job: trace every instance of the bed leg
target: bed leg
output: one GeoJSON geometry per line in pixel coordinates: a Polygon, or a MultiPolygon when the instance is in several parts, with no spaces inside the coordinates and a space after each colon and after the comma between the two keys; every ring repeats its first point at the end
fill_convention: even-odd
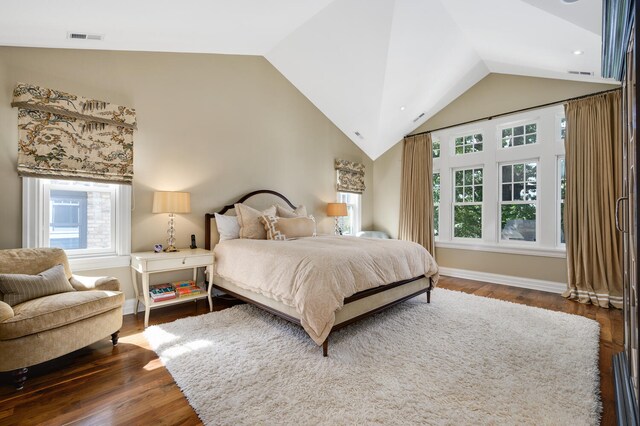
{"type": "Polygon", "coordinates": [[[430,296],[431,290],[427,290],[426,294],[427,296],[427,303],[430,303],[430,296]]]}
{"type": "Polygon", "coordinates": [[[323,349],[323,357],[327,357],[328,355],[328,336],[323,343],[322,345],[323,349]]]}

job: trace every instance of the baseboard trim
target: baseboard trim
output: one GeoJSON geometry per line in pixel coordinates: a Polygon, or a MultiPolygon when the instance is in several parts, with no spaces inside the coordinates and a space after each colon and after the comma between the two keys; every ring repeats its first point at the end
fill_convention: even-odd
{"type": "MultiPolygon", "coordinates": [[[[504,275],[446,267],[439,267],[441,275],[445,276],[482,281],[492,283],[536,290],[559,294],[566,290],[566,283],[555,282],[504,275]]],[[[126,299],[123,308],[123,315],[134,314],[135,304],[136,299],[126,299]]],[[[144,312],[144,306],[140,304],[138,312],[144,312]]]]}
{"type": "Polygon", "coordinates": [[[468,270],[445,267],[439,267],[441,275],[458,278],[468,279],[487,282],[496,284],[507,285],[515,287],[524,288],[542,291],[559,294],[563,293],[566,289],[566,283],[541,280],[519,277],[504,275],[468,270]]]}
{"type": "MultiPolygon", "coordinates": [[[[135,312],[135,305],[136,299],[126,299],[124,304],[123,307],[123,315],[134,314],[135,312]]],[[[144,312],[144,306],[140,303],[138,310],[139,308],[138,312],[144,312]]]]}

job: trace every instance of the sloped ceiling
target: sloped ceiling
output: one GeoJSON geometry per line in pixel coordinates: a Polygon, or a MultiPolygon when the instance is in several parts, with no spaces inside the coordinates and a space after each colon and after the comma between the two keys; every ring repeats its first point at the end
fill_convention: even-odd
{"type": "Polygon", "coordinates": [[[569,4],[559,0],[236,0],[184,0],[179,2],[168,0],[112,0],[107,3],[78,0],[3,0],[0,4],[0,45],[19,46],[263,55],[355,143],[374,159],[380,155],[490,72],[610,83],[600,77],[600,38],[601,0],[582,0],[569,4]],[[103,41],[69,40],[67,32],[85,32],[105,35],[103,41]],[[569,75],[568,70],[593,72],[593,76],[569,75]]]}

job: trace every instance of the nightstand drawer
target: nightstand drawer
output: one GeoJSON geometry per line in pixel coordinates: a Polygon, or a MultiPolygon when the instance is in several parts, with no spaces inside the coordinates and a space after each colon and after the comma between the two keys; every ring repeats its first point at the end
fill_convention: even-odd
{"type": "Polygon", "coordinates": [[[132,268],[141,273],[150,273],[171,270],[187,269],[202,266],[209,266],[213,264],[213,252],[202,249],[181,249],[180,251],[168,253],[163,252],[161,253],[148,252],[132,253],[131,258],[131,264],[132,268]]]}
{"type": "Polygon", "coordinates": [[[205,255],[195,256],[191,255],[189,256],[155,259],[146,259],[147,264],[145,270],[149,272],[187,268],[199,266],[206,266],[213,263],[213,255],[205,255]]]}

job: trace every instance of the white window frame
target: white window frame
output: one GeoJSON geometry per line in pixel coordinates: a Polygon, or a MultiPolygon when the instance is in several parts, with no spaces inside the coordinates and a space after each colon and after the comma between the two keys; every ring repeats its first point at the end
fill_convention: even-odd
{"type": "MultiPolygon", "coordinates": [[[[72,270],[77,271],[129,266],[130,262],[131,244],[131,185],[114,185],[113,189],[89,188],[93,190],[110,192],[112,203],[112,243],[110,249],[99,249],[65,250],[72,270]]],[[[32,177],[23,177],[23,247],[28,248],[47,247],[49,239],[49,224],[50,204],[49,191],[57,189],[70,190],[68,187],[54,183],[49,180],[32,177]]]]}
{"type": "MultiPolygon", "coordinates": [[[[560,165],[561,161],[565,161],[564,168],[565,166],[565,180],[566,178],[566,161],[564,155],[558,155],[556,159],[556,174],[557,172],[556,181],[556,216],[556,243],[557,247],[561,248],[566,250],[566,242],[564,243],[561,242],[562,230],[561,223],[562,205],[566,201],[561,198],[561,169],[560,165]]],[[[566,240],[566,232],[565,234],[565,242],[566,240]]]]}
{"type": "MultiPolygon", "coordinates": [[[[484,234],[484,223],[485,209],[484,205],[485,171],[483,166],[479,165],[455,168],[451,170],[451,192],[452,205],[451,212],[451,239],[455,241],[482,241],[484,234]],[[455,198],[455,191],[456,187],[455,182],[455,173],[458,171],[475,170],[481,168],[483,177],[482,184],[483,201],[477,202],[476,201],[470,202],[458,202],[455,198]],[[456,237],[455,234],[455,208],[458,206],[481,206],[481,215],[480,238],[456,237]]],[[[472,183],[471,186],[477,186],[472,183]]],[[[442,196],[442,189],[441,191],[441,198],[442,196]]]]}
{"type": "Polygon", "coordinates": [[[517,164],[536,163],[536,191],[539,191],[539,186],[540,180],[539,176],[540,164],[540,160],[536,158],[529,158],[531,159],[526,159],[503,162],[498,164],[498,212],[497,210],[498,232],[497,239],[500,244],[523,244],[532,245],[537,243],[540,237],[540,214],[539,197],[537,193],[535,200],[515,200],[507,202],[502,200],[502,187],[503,183],[502,171],[502,167],[517,164]],[[503,240],[502,235],[501,223],[502,219],[502,206],[505,204],[534,204],[536,208],[536,237],[535,241],[525,241],[503,240]]]}
{"type": "MultiPolygon", "coordinates": [[[[481,129],[473,130],[474,129],[462,132],[459,132],[452,137],[451,150],[451,155],[459,157],[477,154],[480,154],[485,151],[485,146],[487,142],[486,134],[481,129]],[[482,138],[482,142],[483,149],[467,153],[456,154],[456,139],[463,138],[463,151],[465,146],[473,146],[473,144],[466,144],[464,141],[465,138],[470,137],[474,137],[479,134],[482,138]]],[[[440,157],[442,157],[442,143],[441,146],[440,157]]],[[[445,138],[440,138],[436,138],[441,141],[445,138]]]]}
{"type": "MultiPolygon", "coordinates": [[[[435,240],[437,241],[439,240],[440,228],[440,224],[442,212],[440,208],[442,196],[442,176],[440,172],[440,170],[434,170],[432,173],[432,179],[433,181],[433,176],[437,174],[440,178],[440,186],[439,184],[440,198],[439,200],[436,204],[435,199],[433,203],[434,211],[434,219],[435,217],[435,208],[437,205],[438,209],[438,226],[436,230],[435,224],[435,220],[434,223],[434,234],[437,229],[438,233],[436,236],[435,234],[435,240]]],[[[433,195],[433,187],[432,189],[432,197],[433,195]]]]}
{"type": "Polygon", "coordinates": [[[565,123],[565,133],[566,131],[566,118],[564,114],[564,113],[560,114],[556,114],[555,125],[554,123],[556,141],[559,143],[564,143],[564,139],[562,136],[562,122],[564,119],[565,123]]]}
{"type": "Polygon", "coordinates": [[[353,234],[344,234],[347,235],[351,235],[356,236],[361,230],[361,202],[362,195],[360,194],[345,192],[337,192],[337,202],[343,203],[342,202],[346,203],[348,208],[351,207],[353,212],[352,223],[353,234]],[[349,202],[344,198],[351,198],[352,196],[355,200],[355,202],[349,202]]]}
{"type": "Polygon", "coordinates": [[[433,132],[432,138],[441,140],[441,157],[433,159],[433,170],[439,170],[441,178],[441,187],[439,236],[436,242],[436,247],[565,258],[566,248],[557,246],[558,232],[555,225],[557,217],[557,156],[564,155],[564,144],[557,142],[558,129],[555,117],[564,117],[564,109],[562,105],[558,105],[510,115],[433,132]],[[536,224],[537,237],[535,242],[500,241],[499,192],[500,177],[498,175],[500,163],[522,162],[537,158],[538,168],[538,188],[536,224]],[[482,239],[453,238],[453,170],[483,167],[483,226],[482,239]],[[502,149],[501,129],[529,123],[537,123],[537,143],[502,149]],[[483,133],[483,151],[469,154],[455,154],[455,136],[483,133]]]}
{"type": "MultiPolygon", "coordinates": [[[[497,127],[498,144],[498,148],[502,150],[508,150],[517,149],[528,146],[537,145],[539,142],[539,136],[541,132],[540,126],[540,122],[539,117],[531,117],[533,118],[509,122],[497,127]],[[522,135],[525,140],[525,144],[516,146],[515,145],[511,145],[507,147],[502,147],[502,131],[508,129],[513,129],[520,126],[525,127],[525,133],[522,135]],[[536,142],[530,144],[526,144],[526,126],[532,124],[536,124],[536,142]]],[[[512,138],[516,137],[512,133],[512,138]]]]}
{"type": "Polygon", "coordinates": [[[442,144],[439,138],[433,138],[432,141],[432,155],[433,159],[437,159],[441,157],[442,155],[442,144]],[[436,144],[438,145],[437,152],[438,150],[438,155],[437,157],[433,155],[435,150],[436,150],[436,144]]]}

